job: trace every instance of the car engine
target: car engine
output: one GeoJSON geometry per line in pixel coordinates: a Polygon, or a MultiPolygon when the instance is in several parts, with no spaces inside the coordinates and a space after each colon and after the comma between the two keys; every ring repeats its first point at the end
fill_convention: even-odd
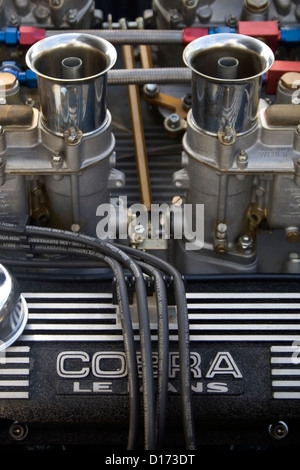
{"type": "Polygon", "coordinates": [[[110,2],[86,0],[0,0],[0,441],[3,448],[66,450],[89,445],[106,452],[151,451],[183,458],[207,447],[230,450],[285,449],[299,442],[300,359],[300,286],[300,3],[295,0],[156,0],[110,2]]]}

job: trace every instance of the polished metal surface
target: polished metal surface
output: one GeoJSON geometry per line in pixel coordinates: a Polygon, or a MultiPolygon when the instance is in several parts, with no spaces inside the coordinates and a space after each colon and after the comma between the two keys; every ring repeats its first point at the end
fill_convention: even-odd
{"type": "Polygon", "coordinates": [[[270,48],[262,42],[254,38],[237,34],[220,33],[199,38],[191,42],[185,49],[183,55],[184,62],[192,71],[192,111],[196,124],[205,131],[216,134],[225,127],[229,127],[234,130],[236,134],[242,134],[254,128],[257,122],[257,116],[260,90],[263,76],[273,64],[274,56],[270,48]]]}
{"type": "Polygon", "coordinates": [[[103,39],[87,34],[79,34],[67,33],[44,39],[33,45],[29,50],[26,56],[26,64],[37,74],[43,124],[49,130],[57,135],[61,135],[72,127],[78,129],[84,134],[90,133],[100,128],[105,121],[106,113],[106,92],[107,72],[114,64],[116,60],[116,50],[110,43],[103,39]]]}
{"type": "Polygon", "coordinates": [[[20,336],[23,331],[27,321],[28,313],[27,305],[25,299],[21,294],[16,280],[8,272],[3,265],[0,265],[0,352],[9,346],[20,336]]]}

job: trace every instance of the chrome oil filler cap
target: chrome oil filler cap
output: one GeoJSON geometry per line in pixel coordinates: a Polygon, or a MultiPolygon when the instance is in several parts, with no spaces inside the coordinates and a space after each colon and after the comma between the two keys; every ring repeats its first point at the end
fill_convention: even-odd
{"type": "Polygon", "coordinates": [[[4,266],[0,264],[0,351],[5,349],[17,340],[23,331],[27,321],[28,315],[28,310],[26,302],[24,298],[21,294],[19,286],[15,278],[8,272],[4,266]]]}

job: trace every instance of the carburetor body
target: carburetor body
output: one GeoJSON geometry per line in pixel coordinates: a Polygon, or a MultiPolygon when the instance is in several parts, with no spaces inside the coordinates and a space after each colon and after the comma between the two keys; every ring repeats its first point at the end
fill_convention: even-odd
{"type": "Polygon", "coordinates": [[[113,172],[114,160],[114,139],[111,129],[111,117],[106,105],[106,76],[116,59],[116,52],[113,46],[103,40],[87,35],[74,34],[44,39],[28,51],[27,65],[37,74],[39,87],[40,111],[25,105],[20,105],[14,121],[2,122],[2,166],[5,170],[6,177],[2,182],[1,194],[7,205],[7,213],[3,220],[17,223],[21,223],[31,220],[35,223],[44,225],[48,222],[52,226],[74,231],[83,231],[95,237],[95,223],[91,222],[95,215],[98,204],[109,201],[110,180],[113,186],[116,179],[113,172]],[[19,126],[23,115],[27,125],[19,126]],[[20,188],[17,195],[7,196],[14,193],[16,187],[20,188]]]}

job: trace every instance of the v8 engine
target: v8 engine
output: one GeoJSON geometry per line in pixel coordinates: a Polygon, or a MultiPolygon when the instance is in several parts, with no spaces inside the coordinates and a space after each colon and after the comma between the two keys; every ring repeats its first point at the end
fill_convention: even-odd
{"type": "Polygon", "coordinates": [[[208,445],[230,449],[282,449],[299,441],[300,251],[300,128],[299,3],[291,0],[175,0],[109,3],[100,1],[36,0],[0,1],[0,445],[31,449],[93,445],[100,450],[195,451],[208,445]]]}

